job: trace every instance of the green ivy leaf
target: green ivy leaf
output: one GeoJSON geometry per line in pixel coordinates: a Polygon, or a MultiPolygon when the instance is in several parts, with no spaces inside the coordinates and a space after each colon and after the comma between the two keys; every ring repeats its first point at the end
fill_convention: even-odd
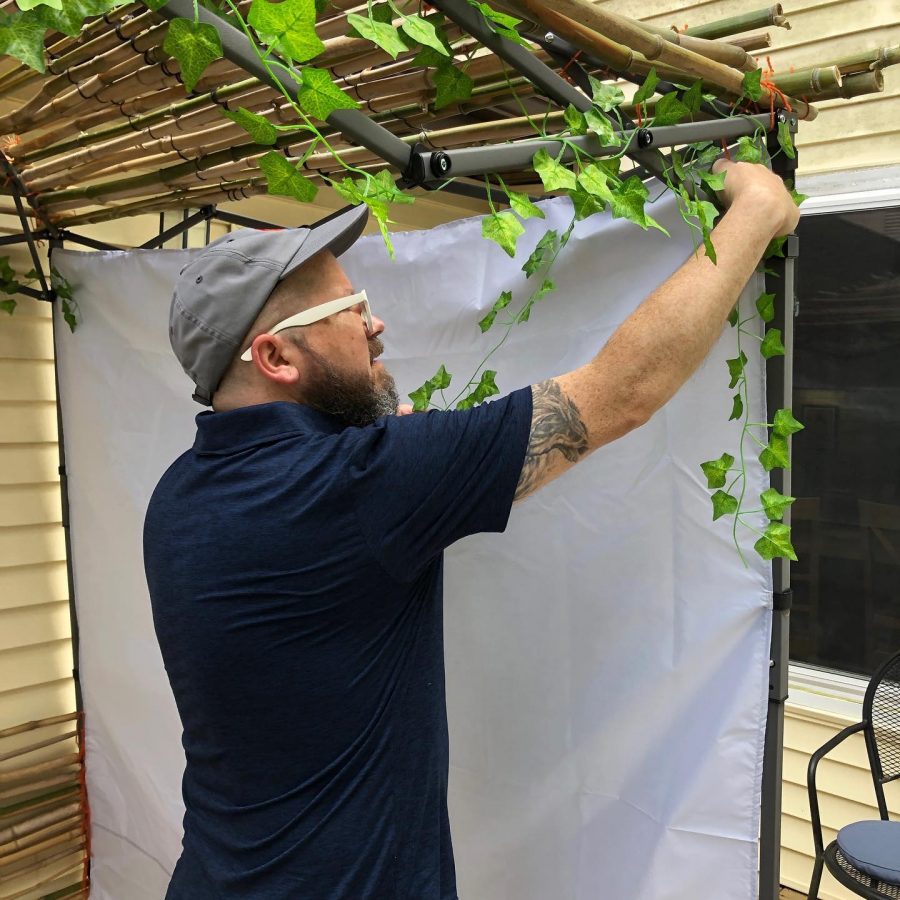
{"type": "Polygon", "coordinates": [[[738,139],[736,150],[732,154],[732,159],[736,162],[763,163],[763,152],[752,136],[744,135],[738,139]]]}
{"type": "Polygon", "coordinates": [[[700,142],[700,143],[689,145],[698,152],[695,161],[697,166],[704,169],[710,167],[721,155],[721,149],[718,145],[707,142],[700,142]]]}
{"type": "Polygon", "coordinates": [[[429,47],[439,54],[448,57],[452,56],[445,42],[441,38],[432,22],[418,16],[409,16],[404,18],[401,27],[402,31],[412,40],[419,44],[429,47]]]}
{"type": "Polygon", "coordinates": [[[717,255],[715,247],[712,241],[711,233],[709,230],[705,229],[702,234],[704,247],[706,256],[710,259],[713,264],[717,264],[717,255]]]}
{"type": "Polygon", "coordinates": [[[741,418],[744,410],[743,403],[740,393],[736,393],[733,398],[733,406],[731,414],[729,417],[729,421],[735,420],[741,418]]]}
{"type": "Polygon", "coordinates": [[[573,204],[574,213],[576,221],[580,221],[594,214],[604,212],[608,205],[602,200],[588,192],[579,186],[575,190],[569,191],[567,193],[573,204]]]}
{"type": "Polygon", "coordinates": [[[450,104],[464,101],[471,96],[474,85],[473,81],[465,72],[448,62],[436,69],[433,77],[436,90],[436,95],[434,105],[435,110],[440,109],[450,104]]]}
{"type": "Polygon", "coordinates": [[[512,291],[503,291],[493,305],[491,309],[483,319],[478,323],[482,333],[486,332],[493,324],[499,312],[503,309],[509,306],[512,300],[512,291]]]}
{"type": "Polygon", "coordinates": [[[470,408],[486,399],[487,397],[495,395],[500,393],[495,381],[497,372],[493,370],[485,370],[481,375],[479,382],[469,394],[458,402],[456,407],[458,410],[470,408]]]}
{"type": "Polygon", "coordinates": [[[781,333],[780,329],[775,328],[771,328],[767,330],[759,351],[766,360],[776,356],[781,356],[785,355],[785,349],[782,342],[781,333]]]}
{"type": "Polygon", "coordinates": [[[767,517],[773,521],[781,521],[788,506],[794,502],[796,498],[782,494],[774,488],[769,488],[760,494],[760,499],[767,517]]]}
{"type": "Polygon", "coordinates": [[[297,62],[304,62],[322,53],[325,48],[315,31],[316,11],[314,0],[285,0],[275,3],[264,0],[253,0],[247,19],[248,24],[254,29],[264,44],[297,62]]]}
{"type": "Polygon", "coordinates": [[[552,279],[545,278],[540,287],[534,294],[532,299],[535,302],[540,300],[555,289],[555,284],[552,279]]]}
{"type": "Polygon", "coordinates": [[[51,275],[51,286],[55,292],[59,297],[72,302],[74,305],[74,298],[73,289],[71,285],[68,281],[55,267],[51,267],[50,273],[51,275]]]}
{"type": "Polygon", "coordinates": [[[724,187],[726,175],[725,171],[714,173],[704,170],[699,170],[698,174],[702,182],[712,191],[721,191],[724,187]]]}
{"type": "Polygon", "coordinates": [[[259,168],[266,176],[268,194],[288,196],[303,202],[310,202],[315,198],[318,188],[314,183],[300,173],[297,168],[278,152],[270,151],[260,158],[258,162],[259,168]]]}
{"type": "Polygon", "coordinates": [[[754,102],[760,100],[763,94],[763,90],[761,85],[762,69],[757,70],[745,73],[742,80],[742,85],[743,95],[747,97],[754,102]]]}
{"type": "Polygon", "coordinates": [[[543,210],[532,202],[526,194],[509,191],[508,197],[512,210],[523,219],[532,218],[531,217],[545,219],[545,214],[543,210]]]}
{"type": "Polygon", "coordinates": [[[482,219],[482,236],[497,243],[511,258],[515,256],[517,239],[525,230],[520,221],[510,212],[503,212],[499,213],[492,213],[482,219]]]}
{"type": "Polygon", "coordinates": [[[506,29],[513,29],[523,21],[511,15],[495,10],[487,4],[476,0],[469,0],[470,5],[482,12],[486,19],[506,29]]]}
{"type": "Polygon", "coordinates": [[[792,198],[796,206],[800,206],[804,201],[808,199],[808,195],[803,194],[795,190],[795,188],[791,187],[790,192],[792,198]]]}
{"type": "Polygon", "coordinates": [[[777,434],[773,434],[770,439],[768,444],[759,455],[759,460],[763,467],[767,472],[777,467],[786,469],[790,469],[790,458],[788,444],[786,438],[777,434]]]}
{"type": "Polygon", "coordinates": [[[791,159],[796,159],[796,153],[793,141],[793,137],[791,132],[790,127],[786,121],[780,121],[777,130],[777,139],[780,146],[786,155],[791,159]]]}
{"type": "Polygon", "coordinates": [[[435,375],[414,391],[408,395],[413,402],[413,407],[415,411],[422,411],[427,409],[434,391],[446,389],[450,385],[452,377],[442,364],[437,371],[435,375]]]}
{"type": "Polygon", "coordinates": [[[587,126],[585,114],[579,111],[573,104],[569,104],[564,113],[564,119],[572,135],[584,135],[587,131],[587,126]]]}
{"type": "Polygon", "coordinates": [[[596,164],[590,164],[583,169],[577,178],[577,182],[586,192],[602,201],[601,209],[605,208],[606,204],[612,202],[613,194],[609,184],[609,175],[607,170],[596,164]]]}
{"type": "Polygon", "coordinates": [[[394,59],[408,49],[399,32],[391,23],[380,21],[351,12],[347,17],[348,24],[352,26],[360,36],[374,44],[386,52],[394,59]]]}
{"type": "Polygon", "coordinates": [[[652,67],[645,78],[644,82],[634,96],[632,101],[635,105],[644,103],[653,95],[660,80],[655,70],[655,67],[652,67]]]}
{"type": "Polygon", "coordinates": [[[734,306],[726,319],[731,327],[735,327],[738,323],[739,319],[739,310],[737,306],[734,306]]]}
{"type": "Polygon", "coordinates": [[[39,16],[28,13],[12,15],[0,25],[0,54],[10,56],[42,74],[46,71],[44,48],[44,40],[45,28],[39,16]]]}
{"type": "Polygon", "coordinates": [[[625,96],[621,89],[614,84],[607,84],[589,75],[593,103],[603,111],[608,112],[619,106],[624,102],[625,96]]]}
{"type": "Polygon", "coordinates": [[[804,429],[805,426],[793,417],[791,410],[787,409],[780,409],[776,411],[773,422],[773,430],[775,434],[786,437],[804,429]]]}
{"type": "Polygon", "coordinates": [[[699,221],[705,231],[709,231],[713,226],[719,212],[715,205],[708,201],[697,200],[691,202],[691,212],[699,221]]]}
{"type": "Polygon", "coordinates": [[[560,245],[559,233],[555,230],[549,228],[539,240],[535,248],[523,264],[522,269],[529,278],[550,262],[560,245]]]}
{"type": "Polygon", "coordinates": [[[306,113],[324,122],[333,111],[340,109],[357,109],[359,104],[342,91],[332,80],[330,73],[326,70],[308,66],[301,69],[302,85],[298,90],[297,101],[306,113]]]}
{"type": "Polygon", "coordinates": [[[573,190],[576,186],[576,176],[556,159],[550,157],[546,150],[541,149],[533,156],[532,167],[542,180],[545,190],[549,191],[558,190],[573,190]]]}
{"type": "Polygon", "coordinates": [[[17,301],[11,298],[0,301],[0,310],[6,312],[10,315],[12,315],[17,305],[17,301]]]}
{"type": "Polygon", "coordinates": [[[698,80],[686,91],[681,96],[681,101],[692,116],[698,113],[703,98],[702,89],[702,81],[698,80]]]}
{"type": "MultiPolygon", "coordinates": [[[[373,21],[392,25],[394,17],[394,13],[389,2],[380,2],[372,4],[368,11],[369,13],[368,18],[373,21]]],[[[366,39],[356,29],[351,27],[347,34],[348,37],[352,37],[366,39]]]]}
{"type": "Polygon", "coordinates": [[[767,293],[763,292],[757,299],[755,303],[757,311],[764,323],[772,322],[776,314],[774,304],[776,294],[772,293],[767,293]]]}
{"type": "Polygon", "coordinates": [[[57,10],[62,10],[62,0],[16,0],[16,4],[20,10],[27,11],[40,6],[50,7],[57,10]]]}
{"type": "Polygon", "coordinates": [[[262,116],[241,107],[234,111],[223,109],[222,114],[244,128],[255,143],[266,145],[274,144],[278,136],[278,132],[274,125],[262,116]]]}
{"type": "Polygon", "coordinates": [[[734,389],[743,374],[744,368],[748,360],[746,354],[742,351],[737,358],[726,360],[731,379],[728,387],[734,389]]]}
{"type": "Polygon", "coordinates": [[[764,253],[763,259],[768,259],[774,257],[785,257],[784,247],[787,240],[788,235],[785,235],[774,238],[769,244],[764,253]]]}
{"type": "Polygon", "coordinates": [[[634,175],[617,187],[612,193],[611,204],[613,218],[625,218],[635,223],[645,230],[649,227],[655,227],[668,236],[668,232],[645,212],[644,206],[648,195],[648,190],[639,177],[634,175]]]}
{"type": "Polygon", "coordinates": [[[707,485],[710,489],[723,487],[726,483],[727,473],[735,461],[733,456],[724,452],[720,458],[701,463],[701,468],[706,476],[707,480],[707,485]]]}
{"type": "Polygon", "coordinates": [[[796,561],[797,556],[790,540],[790,527],[783,524],[774,522],[769,524],[761,538],[754,544],[754,548],[764,560],[770,560],[776,557],[784,557],[796,561]]]}
{"type": "Polygon", "coordinates": [[[688,107],[680,100],[675,92],[671,92],[662,96],[654,107],[653,126],[663,126],[679,123],[691,113],[688,107]]]}
{"type": "Polygon", "coordinates": [[[718,489],[711,497],[713,508],[713,521],[725,515],[732,515],[738,511],[738,499],[729,493],[718,489]]]}
{"type": "Polygon", "coordinates": [[[584,113],[584,119],[588,130],[597,136],[597,137],[604,146],[616,147],[622,145],[622,138],[614,129],[613,124],[608,116],[593,108],[584,113]]]}
{"type": "Polygon", "coordinates": [[[223,56],[221,43],[218,32],[212,25],[177,18],[170,21],[166,37],[163,44],[163,49],[177,59],[181,67],[181,76],[186,90],[191,92],[209,64],[223,56]]]}

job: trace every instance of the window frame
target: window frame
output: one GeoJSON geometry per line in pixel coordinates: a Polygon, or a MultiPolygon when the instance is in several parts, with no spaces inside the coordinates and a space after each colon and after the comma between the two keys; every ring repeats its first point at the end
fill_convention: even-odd
{"type": "MultiPolygon", "coordinates": [[[[804,710],[812,710],[827,716],[856,721],[861,720],[863,695],[869,679],[864,676],[789,660],[788,684],[789,692],[788,705],[804,710]]],[[[900,167],[889,167],[888,169],[846,174],[846,181],[853,183],[855,175],[860,175],[863,184],[870,175],[874,183],[887,186],[841,192],[828,191],[836,184],[836,177],[845,173],[831,173],[821,176],[811,176],[806,181],[798,179],[798,190],[811,194],[801,207],[801,217],[839,213],[860,212],[885,208],[900,207],[900,167]],[[821,180],[824,191],[820,193],[815,189],[821,180]]]]}

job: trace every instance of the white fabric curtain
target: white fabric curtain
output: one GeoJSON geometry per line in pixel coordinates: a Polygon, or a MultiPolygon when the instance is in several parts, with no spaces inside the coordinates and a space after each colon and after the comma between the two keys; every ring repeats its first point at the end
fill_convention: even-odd
{"type": "MultiPolygon", "coordinates": [[[[727,521],[714,522],[699,462],[736,450],[741,427],[732,421],[725,359],[736,355],[734,332],[728,328],[708,359],[681,392],[644,427],[593,455],[561,479],[515,508],[506,534],[469,538],[447,552],[445,608],[451,751],[451,813],[461,900],[694,900],[755,898],[761,771],[766,707],[771,596],[770,567],[752,552],[753,535],[744,534],[746,569],[737,556],[727,521]]],[[[172,283],[194,251],[73,252],[56,251],[53,262],[74,287],[84,321],[74,335],[57,322],[60,387],[69,475],[74,573],[88,742],[87,764],[93,827],[93,897],[103,900],[160,900],[181,847],[180,726],[155,641],[141,559],[141,526],[147,501],[162,471],[194,440],[192,389],[168,346],[167,319],[172,283]]],[[[357,288],[366,288],[376,313],[387,322],[385,359],[404,395],[444,364],[463,383],[499,338],[475,325],[504,288],[524,299],[527,284],[520,265],[547,225],[562,231],[571,214],[565,199],[543,202],[547,222],[529,221],[515,261],[481,238],[477,218],[394,237],[398,259],[391,263],[378,237],[363,238],[342,260],[357,288]]],[[[552,273],[558,287],[490,360],[503,393],[588,362],[638,302],[675,270],[691,250],[691,237],[670,202],[658,201],[652,213],[673,232],[671,238],[598,216],[580,224],[552,273]]],[[[764,421],[764,375],[750,347],[751,421],[764,421]]],[[[767,482],[750,447],[749,493],[763,490],[767,482]]],[[[761,288],[756,277],[741,300],[748,311],[761,288]]]]}

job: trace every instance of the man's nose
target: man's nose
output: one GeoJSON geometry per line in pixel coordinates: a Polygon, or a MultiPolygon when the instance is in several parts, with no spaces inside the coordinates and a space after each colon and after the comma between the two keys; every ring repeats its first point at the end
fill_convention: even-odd
{"type": "Polygon", "coordinates": [[[385,331],[385,323],[381,319],[374,315],[372,315],[372,329],[368,332],[369,336],[377,336],[381,334],[385,331]]]}

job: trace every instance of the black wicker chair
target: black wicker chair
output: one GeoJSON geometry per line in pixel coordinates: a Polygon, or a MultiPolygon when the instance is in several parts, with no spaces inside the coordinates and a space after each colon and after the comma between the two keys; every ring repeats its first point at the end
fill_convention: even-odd
{"type": "Polygon", "coordinates": [[[863,703],[863,720],[844,729],[820,748],[810,759],[807,778],[816,860],[807,900],[817,900],[823,865],[844,886],[858,895],[871,900],[900,900],[900,885],[884,882],[858,869],[845,857],[835,840],[824,848],[816,785],[816,770],[821,759],[849,736],[860,731],[864,734],[879,814],[882,820],[889,820],[883,785],[900,777],[900,651],[884,663],[873,676],[867,688],[863,703]]]}

